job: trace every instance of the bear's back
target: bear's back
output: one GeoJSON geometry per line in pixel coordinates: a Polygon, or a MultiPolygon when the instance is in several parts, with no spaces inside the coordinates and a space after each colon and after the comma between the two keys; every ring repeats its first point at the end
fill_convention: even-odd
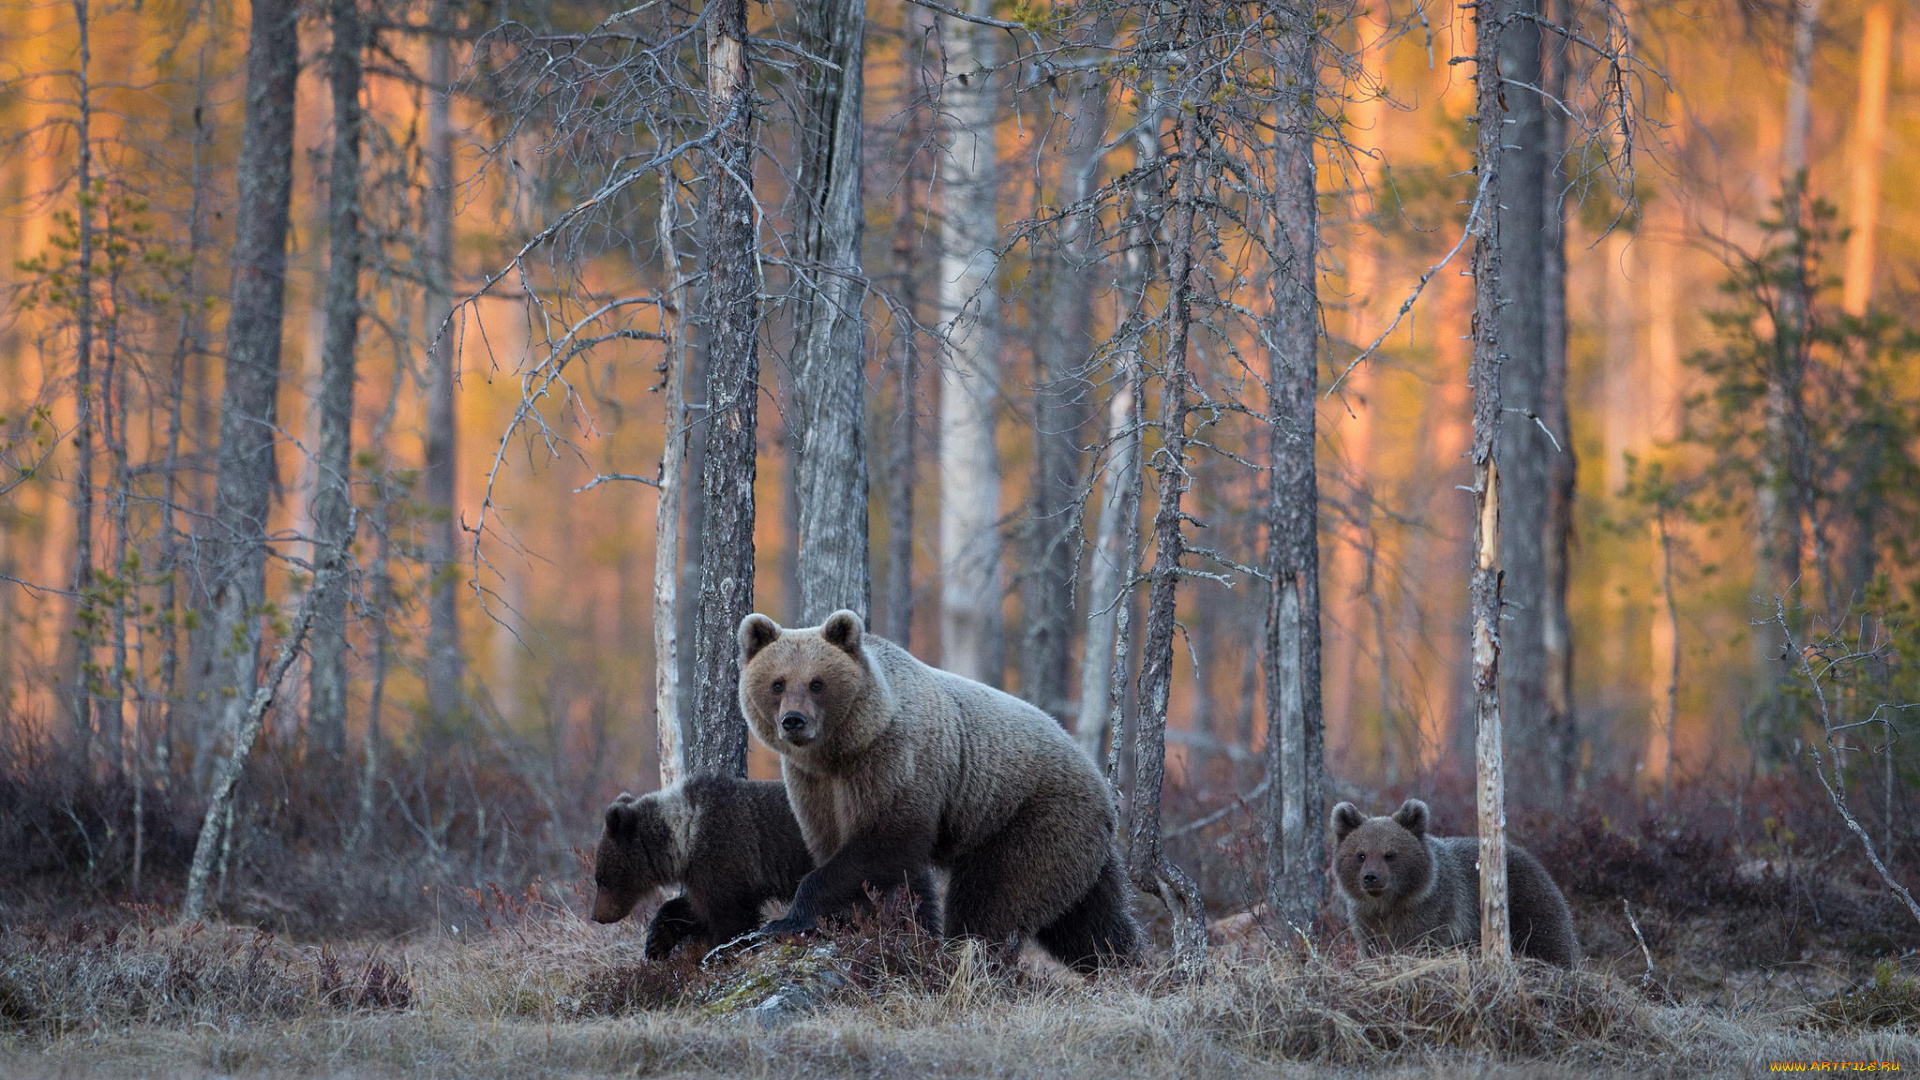
{"type": "Polygon", "coordinates": [[[1059,798],[1070,804],[1087,804],[1097,813],[1111,815],[1102,777],[1057,721],[1035,705],[984,684],[926,664],[896,644],[870,635],[865,643],[892,696],[897,736],[914,744],[916,758],[937,769],[945,803],[941,811],[941,848],[968,849],[977,837],[996,834],[1013,815],[1036,798],[1059,798]]]}

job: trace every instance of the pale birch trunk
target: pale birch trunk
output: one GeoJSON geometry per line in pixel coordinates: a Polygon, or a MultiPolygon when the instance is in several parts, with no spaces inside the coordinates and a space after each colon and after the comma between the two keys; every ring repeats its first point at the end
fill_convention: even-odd
{"type": "MultiPolygon", "coordinates": [[[[999,519],[1000,465],[995,436],[999,394],[999,299],[991,284],[999,240],[997,217],[998,168],[994,140],[999,98],[993,73],[999,30],[950,21],[947,39],[947,79],[942,98],[950,138],[939,168],[944,196],[938,300],[939,320],[946,339],[941,376],[939,461],[942,667],[996,687],[1002,683],[1004,667],[999,519]]],[[[969,12],[984,15],[991,9],[988,0],[971,0],[969,12]]]]}
{"type": "Polygon", "coordinates": [[[665,790],[685,774],[685,762],[679,631],[679,596],[681,541],[680,513],[690,431],[685,399],[686,345],[683,316],[687,298],[686,281],[676,243],[678,207],[677,179],[669,168],[662,170],[659,224],[663,261],[668,279],[668,293],[662,308],[666,342],[663,362],[665,391],[665,437],[660,468],[654,523],[656,540],[653,591],[653,626],[656,746],[660,787],[665,790]]]}

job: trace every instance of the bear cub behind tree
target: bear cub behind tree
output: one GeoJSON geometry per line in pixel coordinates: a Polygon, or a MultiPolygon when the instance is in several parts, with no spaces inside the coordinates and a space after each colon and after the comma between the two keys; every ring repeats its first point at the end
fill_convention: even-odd
{"type": "MultiPolygon", "coordinates": [[[[768,933],[800,932],[860,901],[865,889],[906,886],[925,899],[932,891],[934,867],[947,871],[944,932],[1006,946],[1029,935],[1056,958],[1082,972],[1137,958],[1141,934],[1130,912],[1131,894],[1114,841],[1115,813],[1105,779],[1055,720],[1031,704],[983,684],[926,665],[892,642],[867,633],[858,614],[843,609],[817,628],[786,630],[762,614],[751,615],[740,624],[740,703],[756,737],[780,754],[789,797],[819,868],[802,880],[787,917],[766,927],[768,933]]],[[[922,907],[923,925],[940,926],[930,905],[922,907]]]]}
{"type": "MultiPolygon", "coordinates": [[[[1428,836],[1429,809],[1425,803],[1411,798],[1391,816],[1366,817],[1353,803],[1340,803],[1331,813],[1336,845],[1336,878],[1355,933],[1370,952],[1479,944],[1480,938],[1478,838],[1428,836]]],[[[1568,903],[1540,863],[1523,848],[1506,844],[1511,935],[1514,952],[1571,969],[1577,961],[1578,948],[1568,903]]]]}
{"type": "Polygon", "coordinates": [[[623,792],[608,808],[595,860],[593,920],[608,924],[625,918],[640,900],[660,889],[682,884],[685,892],[663,904],[646,930],[645,955],[652,959],[665,958],[683,941],[707,950],[760,927],[766,902],[786,903],[813,864],[782,784],[776,781],[749,781],[720,776],[697,776],[640,798],[623,792]]]}

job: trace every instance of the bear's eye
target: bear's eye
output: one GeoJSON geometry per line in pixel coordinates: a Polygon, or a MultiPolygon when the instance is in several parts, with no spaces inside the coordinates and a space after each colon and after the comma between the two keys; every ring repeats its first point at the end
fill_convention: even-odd
{"type": "Polygon", "coordinates": [[[771,687],[772,692],[776,695],[784,694],[786,687],[786,683],[784,679],[777,679],[772,682],[771,687]]]}
{"type": "Polygon", "coordinates": [[[1391,852],[1384,854],[1384,859],[1387,861],[1392,861],[1394,858],[1394,854],[1391,852]]]}
{"type": "Polygon", "coordinates": [[[1357,862],[1364,863],[1366,856],[1364,852],[1355,853],[1357,862]]]}
{"type": "Polygon", "coordinates": [[[810,681],[808,688],[811,693],[818,694],[824,690],[824,684],[822,680],[818,679],[814,679],[810,681]]]}

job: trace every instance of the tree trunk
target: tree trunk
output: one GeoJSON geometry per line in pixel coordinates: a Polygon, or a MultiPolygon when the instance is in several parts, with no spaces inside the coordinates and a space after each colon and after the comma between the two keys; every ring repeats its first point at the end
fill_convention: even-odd
{"type": "MultiPolygon", "coordinates": [[[[356,351],[360,305],[358,283],[361,259],[359,205],[363,28],[356,0],[330,0],[329,15],[333,38],[329,59],[334,111],[334,133],[329,176],[329,263],[325,297],[326,323],[320,396],[319,462],[313,507],[315,564],[323,562],[329,550],[348,550],[353,538],[347,531],[352,500],[352,433],[356,351]]],[[[312,745],[337,763],[345,757],[347,709],[347,624],[348,578],[336,576],[328,595],[315,598],[308,728],[312,745]]]]}
{"type": "Polygon", "coordinates": [[[927,186],[924,121],[927,48],[932,16],[923,9],[907,4],[902,13],[901,91],[904,130],[897,142],[910,152],[904,175],[896,190],[890,270],[891,283],[901,313],[895,321],[893,368],[893,424],[886,467],[887,511],[886,592],[882,602],[881,632],[904,647],[910,642],[913,618],[913,558],[914,498],[918,467],[918,390],[921,362],[918,329],[921,268],[915,264],[916,239],[924,225],[921,197],[927,186]]]}
{"type": "Polygon", "coordinates": [[[211,790],[191,862],[181,916],[182,922],[195,922],[205,917],[208,889],[217,846],[224,847],[231,837],[234,791],[281,683],[297,656],[314,618],[316,601],[338,586],[334,580],[343,564],[344,550],[336,547],[327,551],[324,562],[317,568],[315,585],[304,598],[288,637],[283,641],[263,681],[247,695],[249,704],[244,708],[230,750],[223,760],[211,790]]]}
{"type": "Polygon", "coordinates": [[[1893,31],[1893,4],[1888,0],[1875,0],[1866,9],[1862,31],[1858,98],[1850,157],[1850,214],[1844,261],[1842,306],[1845,312],[1856,317],[1864,315],[1872,295],[1888,102],[1893,31]]]}
{"type": "Polygon", "coordinates": [[[214,509],[201,545],[207,553],[211,618],[206,622],[208,677],[199,680],[210,718],[198,771],[208,780],[218,740],[237,734],[248,709],[248,689],[254,686],[264,595],[267,520],[275,478],[274,455],[293,150],[295,84],[298,66],[297,5],[287,0],[254,0],[247,63],[246,109],[234,217],[236,221],[214,509]]]}
{"type": "Polygon", "coordinates": [[[668,788],[685,774],[685,726],[680,663],[679,607],[680,559],[682,548],[680,514],[691,428],[685,403],[687,352],[683,318],[688,292],[676,241],[678,222],[678,182],[671,169],[662,169],[659,231],[669,291],[662,310],[667,339],[662,364],[665,388],[665,433],[655,513],[655,555],[653,601],[653,635],[655,670],[655,729],[660,788],[668,788]]]}
{"type": "Polygon", "coordinates": [[[799,7],[800,38],[809,52],[827,62],[805,64],[805,106],[800,133],[798,192],[802,267],[798,315],[801,340],[795,358],[795,419],[798,425],[797,471],[800,619],[804,625],[818,625],[837,609],[850,609],[869,619],[871,590],[868,551],[868,472],[865,430],[865,336],[862,309],[865,288],[861,246],[864,233],[862,84],[866,22],[865,0],[825,0],[799,7]]]}
{"type": "Polygon", "coordinates": [[[1548,750],[1555,737],[1546,727],[1547,541],[1556,449],[1541,425],[1555,410],[1547,398],[1549,378],[1545,354],[1544,321],[1548,229],[1546,202],[1554,158],[1547,143],[1546,110],[1541,94],[1541,61],[1540,0],[1518,0],[1514,17],[1499,34],[1499,71],[1505,85],[1504,140],[1495,205],[1504,246],[1497,339],[1503,354],[1500,372],[1503,415],[1499,444],[1503,621],[1500,664],[1502,712],[1515,718],[1517,744],[1535,750],[1521,765],[1524,789],[1547,801],[1557,800],[1565,789],[1547,780],[1558,771],[1548,750]]]}
{"type": "Polygon", "coordinates": [[[746,730],[738,711],[738,624],[753,610],[755,441],[758,382],[759,285],[753,189],[753,88],[745,0],[711,0],[705,16],[711,142],[707,151],[701,219],[701,265],[706,283],[700,305],[709,403],[702,468],[702,499],[705,510],[701,580],[695,642],[695,714],[686,751],[690,774],[746,775],[746,730]]]}
{"type": "Polygon", "coordinates": [[[1153,522],[1155,557],[1149,576],[1149,597],[1134,746],[1135,780],[1130,808],[1129,869],[1136,888],[1161,900],[1172,917],[1175,960],[1190,974],[1205,970],[1206,926],[1203,905],[1197,886],[1161,849],[1160,809],[1165,765],[1165,736],[1172,679],[1178,584],[1185,551],[1183,496],[1191,482],[1187,425],[1191,406],[1187,360],[1192,326],[1191,300],[1195,230],[1195,156],[1199,143],[1195,117],[1175,112],[1180,151],[1167,239],[1169,259],[1166,354],[1158,424],[1162,447],[1156,457],[1160,491],[1153,522]]]}
{"type": "Polygon", "coordinates": [[[1486,0],[1474,11],[1477,28],[1477,167],[1480,193],[1475,202],[1473,278],[1475,287],[1475,313],[1470,381],[1474,391],[1472,462],[1473,467],[1474,531],[1470,599],[1472,680],[1475,703],[1482,954],[1490,960],[1511,959],[1506,868],[1504,761],[1500,675],[1501,631],[1501,472],[1497,447],[1502,423],[1502,350],[1500,309],[1503,298],[1503,214],[1496,211],[1505,160],[1504,116],[1513,101],[1533,91],[1507,86],[1500,76],[1501,39],[1513,30],[1524,0],[1486,0]]]}
{"type": "MultiPolygon", "coordinates": [[[[1034,472],[1027,530],[1027,553],[1020,650],[1021,695],[1065,723],[1072,708],[1072,644],[1076,605],[1077,549],[1081,530],[1078,463],[1090,351],[1091,298],[1095,290],[1087,241],[1090,224],[1080,213],[1066,219],[1057,243],[1043,251],[1044,294],[1035,328],[1035,383],[1032,397],[1034,472]]],[[[1107,81],[1096,77],[1081,86],[1063,148],[1061,202],[1071,208],[1089,195],[1107,128],[1107,81]]]]}
{"type": "MultiPolygon", "coordinates": [[[[994,436],[999,392],[999,305],[991,284],[999,239],[997,219],[997,166],[994,133],[999,98],[989,70],[996,64],[995,40],[1002,31],[972,24],[953,24],[947,39],[948,78],[943,95],[944,110],[950,119],[948,146],[940,165],[944,204],[938,302],[947,355],[940,386],[940,457],[941,666],[960,675],[995,686],[1002,684],[1004,667],[999,519],[1000,465],[994,436]]],[[[989,0],[970,0],[969,12],[988,15],[989,0]]]]}
{"type": "MultiPolygon", "coordinates": [[[[1580,743],[1572,697],[1574,661],[1568,594],[1576,476],[1575,450],[1568,401],[1565,216],[1567,117],[1550,103],[1544,110],[1544,169],[1540,179],[1543,195],[1540,286],[1541,302],[1541,420],[1559,446],[1549,448],[1542,565],[1544,578],[1540,621],[1543,661],[1543,710],[1540,726],[1541,775],[1554,798],[1567,799],[1576,788],[1580,743]]],[[[1565,100],[1568,77],[1567,42],[1550,36],[1540,75],[1549,100],[1565,100]]],[[[1544,0],[1540,9],[1550,23],[1570,18],[1567,0],[1544,0]]]]}
{"type": "Polygon", "coordinates": [[[455,331],[452,325],[454,177],[450,111],[451,75],[449,0],[433,0],[430,15],[427,146],[428,186],[425,196],[427,256],[427,332],[430,337],[423,500],[426,506],[424,557],[431,574],[428,592],[427,701],[430,717],[441,723],[465,711],[458,621],[457,436],[455,331]]]}
{"type": "Polygon", "coordinates": [[[1138,559],[1137,544],[1142,436],[1139,427],[1143,405],[1139,323],[1145,316],[1147,278],[1151,249],[1151,185],[1159,183],[1159,114],[1143,117],[1135,133],[1137,179],[1133,186],[1121,277],[1116,290],[1122,308],[1106,427],[1108,457],[1102,477],[1102,499],[1088,571],[1088,609],[1076,739],[1095,763],[1106,762],[1110,779],[1118,778],[1118,738],[1123,712],[1121,691],[1127,680],[1126,646],[1138,559]]]}
{"type": "Polygon", "coordinates": [[[1275,68],[1285,83],[1298,89],[1282,97],[1274,148],[1277,161],[1276,187],[1271,208],[1271,256],[1275,261],[1268,328],[1270,384],[1267,565],[1269,594],[1265,642],[1267,732],[1267,897],[1270,910],[1297,933],[1311,936],[1325,891],[1323,719],[1321,709],[1321,651],[1316,460],[1319,338],[1317,177],[1313,157],[1320,103],[1314,8],[1310,5],[1283,15],[1273,47],[1275,68]]]}
{"type": "Polygon", "coordinates": [[[75,533],[71,583],[74,599],[68,638],[62,645],[66,652],[65,677],[73,744],[73,767],[80,776],[90,774],[94,718],[92,683],[94,624],[92,541],[93,526],[94,376],[92,366],[94,339],[94,238],[91,81],[91,14],[88,0],[74,0],[77,40],[76,136],[77,140],[75,285],[74,294],[76,329],[75,533]]]}

